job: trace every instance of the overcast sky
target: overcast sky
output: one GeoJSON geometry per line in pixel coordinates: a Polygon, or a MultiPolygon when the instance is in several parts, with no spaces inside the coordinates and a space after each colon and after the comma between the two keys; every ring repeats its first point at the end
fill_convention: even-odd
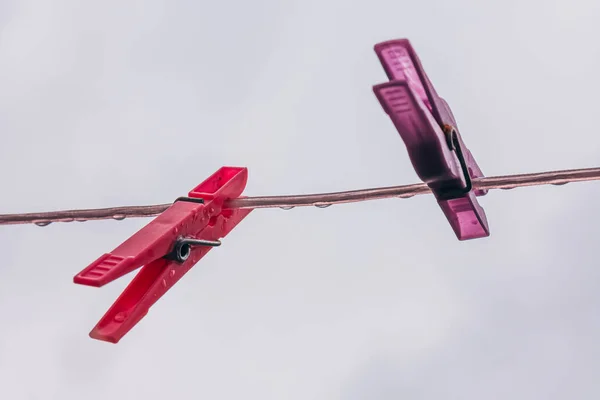
{"type": "MultiPolygon", "coordinates": [[[[600,85],[600,2],[591,0],[415,1],[392,0],[114,1],[0,1],[0,213],[163,203],[185,194],[224,164],[249,167],[248,195],[311,193],[418,182],[403,144],[370,88],[387,79],[372,49],[376,42],[405,37],[411,40],[437,90],[451,105],[466,143],[487,175],[600,166],[600,136],[597,119],[600,85]]],[[[600,395],[600,304],[598,255],[600,183],[580,184],[491,192],[481,200],[493,232],[489,238],[459,243],[432,197],[381,201],[318,209],[256,210],[175,286],[117,346],[89,339],[88,333],[129,281],[129,276],[101,289],[73,285],[72,277],[100,255],[113,249],[149,221],[142,219],[0,228],[0,399],[38,399],[344,399],[598,399],[600,395]]]]}

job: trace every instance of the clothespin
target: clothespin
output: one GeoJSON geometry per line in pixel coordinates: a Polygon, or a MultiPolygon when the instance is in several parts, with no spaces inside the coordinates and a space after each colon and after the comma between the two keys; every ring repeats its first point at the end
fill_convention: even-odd
{"type": "Polygon", "coordinates": [[[484,176],[471,153],[464,144],[452,113],[446,101],[438,96],[413,48],[407,38],[379,43],[374,48],[390,81],[373,87],[374,92],[386,113],[389,115],[406,146],[412,163],[418,175],[431,189],[459,240],[466,240],[489,236],[488,222],[484,211],[477,201],[476,196],[486,195],[486,190],[472,190],[472,179],[484,176]]]}
{"type": "Polygon", "coordinates": [[[228,209],[224,207],[225,201],[240,196],[245,188],[248,172],[246,168],[230,167],[222,167],[205,181],[189,192],[188,197],[180,197],[165,211],[110,253],[106,253],[74,277],[74,283],[90,286],[100,287],[142,266],[140,271],[90,333],[91,338],[116,343],[146,315],[150,307],[161,297],[212,248],[221,244],[219,239],[224,237],[233,229],[250,213],[251,209],[228,209]]]}

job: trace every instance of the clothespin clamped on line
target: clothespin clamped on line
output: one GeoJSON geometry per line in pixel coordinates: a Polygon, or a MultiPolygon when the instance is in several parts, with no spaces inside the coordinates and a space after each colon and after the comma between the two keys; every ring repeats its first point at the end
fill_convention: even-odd
{"type": "Polygon", "coordinates": [[[471,153],[464,144],[450,108],[444,99],[438,96],[413,48],[407,38],[379,43],[374,48],[390,81],[373,87],[374,92],[386,113],[389,115],[406,146],[411,160],[417,174],[431,189],[459,240],[466,240],[489,236],[488,222],[484,211],[477,201],[476,196],[486,195],[486,190],[472,190],[471,179],[484,176],[471,153]]]}
{"type": "Polygon", "coordinates": [[[218,239],[225,237],[232,230],[253,210],[249,209],[227,209],[223,207],[226,200],[237,198],[242,194],[247,182],[248,172],[246,168],[230,167],[223,167],[191,191],[187,197],[180,197],[165,211],[110,253],[102,256],[74,277],[74,283],[90,286],[99,287],[111,282],[136,269],[142,267],[140,271],[90,333],[91,338],[116,343],[146,315],[150,307],[161,297],[212,248],[221,244],[218,239]]]}

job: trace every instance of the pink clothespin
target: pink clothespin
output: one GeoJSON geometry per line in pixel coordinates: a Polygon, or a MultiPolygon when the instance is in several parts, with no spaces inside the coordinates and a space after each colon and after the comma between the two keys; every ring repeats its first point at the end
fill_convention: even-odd
{"type": "Polygon", "coordinates": [[[228,209],[224,207],[225,201],[241,196],[246,184],[248,173],[247,168],[223,167],[189,193],[188,197],[180,197],[165,211],[110,253],[102,256],[74,277],[74,282],[78,284],[100,287],[138,268],[142,268],[125,290],[90,333],[91,338],[116,343],[146,315],[150,307],[204,256],[209,252],[212,247],[221,245],[219,239],[224,237],[233,229],[250,213],[251,209],[228,209]]]}
{"type": "Polygon", "coordinates": [[[390,81],[373,87],[375,93],[385,111],[391,118],[406,146],[411,160],[417,174],[431,189],[459,240],[466,240],[489,236],[488,222],[484,211],[477,201],[476,196],[486,195],[487,191],[482,190],[472,191],[471,179],[484,176],[471,153],[464,144],[449,106],[436,92],[424,71],[420,61],[407,38],[385,42],[375,45],[375,50],[390,81]]]}

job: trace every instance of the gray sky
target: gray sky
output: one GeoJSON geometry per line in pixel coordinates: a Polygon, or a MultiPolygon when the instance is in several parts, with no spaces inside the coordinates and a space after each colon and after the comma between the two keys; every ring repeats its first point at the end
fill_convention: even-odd
{"type": "MultiPolygon", "coordinates": [[[[318,192],[417,182],[403,144],[372,93],[371,86],[387,79],[371,47],[379,41],[405,37],[411,39],[439,93],[450,102],[464,138],[486,175],[598,166],[600,146],[596,117],[600,87],[600,2],[588,0],[424,1],[381,0],[213,1],[4,1],[0,1],[0,173],[3,190],[0,213],[168,202],[184,194],[224,164],[249,167],[248,195],[318,192]]],[[[94,341],[86,335],[126,285],[128,277],[99,290],[72,284],[72,276],[148,222],[144,219],[0,228],[0,398],[5,399],[487,399],[595,399],[599,398],[600,336],[597,247],[599,183],[492,192],[481,200],[490,222],[492,237],[459,243],[433,198],[426,196],[317,209],[256,210],[162,299],[142,322],[117,345],[94,341]]]]}

